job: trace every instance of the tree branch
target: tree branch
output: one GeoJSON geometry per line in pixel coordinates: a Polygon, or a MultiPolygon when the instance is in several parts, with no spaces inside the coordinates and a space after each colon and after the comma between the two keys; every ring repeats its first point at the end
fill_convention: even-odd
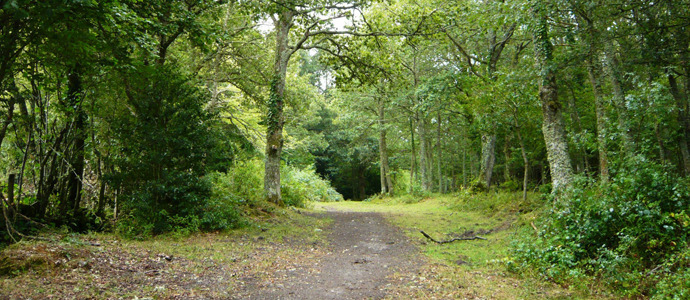
{"type": "Polygon", "coordinates": [[[488,239],[478,236],[466,237],[454,238],[450,240],[444,240],[440,241],[436,240],[429,235],[423,231],[419,232],[428,239],[438,244],[442,244],[465,240],[477,240],[477,239],[482,240],[486,240],[488,239]]]}

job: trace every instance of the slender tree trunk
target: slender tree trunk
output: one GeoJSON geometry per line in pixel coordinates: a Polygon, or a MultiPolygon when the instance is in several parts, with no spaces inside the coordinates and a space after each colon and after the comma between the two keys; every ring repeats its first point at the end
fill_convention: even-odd
{"type": "Polygon", "coordinates": [[[74,132],[73,151],[72,158],[69,166],[68,166],[67,203],[70,207],[64,207],[75,211],[79,208],[81,196],[85,161],[85,141],[87,137],[86,128],[86,114],[83,109],[82,105],[83,99],[83,91],[80,66],[77,66],[71,69],[68,78],[68,96],[69,104],[73,112],[74,122],[72,128],[72,132],[74,132]]]}
{"type": "Polygon", "coordinates": [[[284,205],[281,194],[280,162],[283,145],[283,133],[284,119],[283,110],[288,62],[292,52],[288,45],[289,33],[294,15],[292,11],[284,11],[275,22],[276,38],[276,45],[273,69],[273,76],[271,80],[267,119],[267,134],[264,183],[264,191],[268,201],[275,203],[279,205],[284,205]]]}
{"type": "Polygon", "coordinates": [[[411,143],[411,148],[410,157],[411,161],[410,172],[410,191],[411,193],[413,187],[414,187],[416,176],[417,178],[417,163],[415,141],[415,137],[414,118],[410,116],[409,124],[410,124],[411,143]]]}
{"type": "Polygon", "coordinates": [[[505,159],[504,166],[504,181],[507,182],[511,180],[510,169],[510,158],[511,154],[510,147],[510,141],[511,137],[510,135],[506,135],[503,145],[504,161],[505,159]]]}
{"type": "MultiPolygon", "coordinates": [[[[570,86],[568,86],[571,96],[572,97],[568,97],[568,102],[570,116],[573,124],[573,128],[576,135],[581,135],[583,130],[581,121],[576,102],[577,100],[574,89],[570,86]]],[[[575,144],[577,156],[575,164],[577,173],[584,173],[587,169],[587,159],[586,146],[580,143],[575,144]]]]}
{"type": "Polygon", "coordinates": [[[688,138],[690,138],[690,132],[687,131],[688,125],[687,108],[684,97],[679,89],[675,75],[669,73],[667,76],[669,83],[671,93],[676,103],[677,109],[677,119],[681,127],[681,137],[678,142],[683,163],[683,169],[686,175],[690,174],[690,150],[688,146],[688,138]]]}
{"type": "Polygon", "coordinates": [[[601,68],[597,65],[595,65],[595,57],[592,57],[593,53],[588,59],[587,64],[588,73],[595,100],[596,119],[597,137],[597,143],[599,158],[599,170],[600,180],[603,182],[608,182],[609,178],[607,139],[606,124],[608,123],[608,119],[606,115],[605,106],[601,84],[601,77],[600,72],[601,68]]]}
{"type": "Polygon", "coordinates": [[[540,69],[541,78],[539,89],[539,97],[541,101],[543,120],[542,128],[545,141],[554,192],[558,192],[570,186],[572,180],[573,172],[569,153],[567,139],[562,114],[562,106],[558,99],[555,69],[552,60],[552,56],[553,46],[549,40],[547,20],[545,15],[541,15],[538,20],[539,26],[535,34],[535,50],[537,62],[540,69]]]}
{"type": "Polygon", "coordinates": [[[497,138],[495,134],[482,134],[481,138],[482,146],[480,169],[480,179],[488,189],[491,185],[493,170],[495,162],[495,154],[496,140],[497,138]]]}
{"type": "MultiPolygon", "coordinates": [[[[524,168],[523,175],[523,201],[526,201],[527,195],[527,191],[529,176],[529,162],[525,145],[521,135],[520,128],[521,127],[516,126],[516,130],[518,141],[520,145],[524,168]]],[[[516,118],[516,122],[517,124],[517,120],[516,118]]]]}
{"type": "Polygon", "coordinates": [[[441,116],[440,109],[437,113],[437,146],[436,144],[437,150],[437,163],[438,185],[438,191],[443,194],[443,189],[444,183],[443,185],[442,166],[442,155],[441,132],[441,116]]]}
{"type": "Polygon", "coordinates": [[[384,100],[379,98],[378,105],[379,141],[380,165],[381,194],[392,193],[392,183],[390,175],[388,154],[386,136],[387,132],[386,128],[384,100]]]}
{"type": "Polygon", "coordinates": [[[434,191],[434,160],[433,135],[430,129],[427,133],[426,146],[426,152],[427,156],[426,160],[427,168],[426,166],[427,183],[428,191],[434,191]]]}
{"type": "MultiPolygon", "coordinates": [[[[681,146],[686,148],[690,147],[690,56],[686,50],[682,56],[684,56],[683,63],[683,68],[685,76],[684,79],[684,96],[682,104],[682,118],[681,123],[683,127],[682,130],[684,139],[684,143],[681,144],[681,146]]],[[[687,159],[685,166],[686,176],[690,176],[690,159],[687,159]]],[[[686,49],[688,48],[688,43],[686,40],[686,49]]]]}
{"type": "Polygon", "coordinates": [[[462,155],[462,186],[465,187],[467,186],[467,172],[466,163],[467,159],[466,158],[467,154],[467,150],[465,146],[463,144],[462,155]]]}
{"type": "Polygon", "coordinates": [[[420,158],[419,169],[419,174],[421,179],[422,187],[425,191],[430,191],[429,180],[429,174],[428,152],[428,145],[426,129],[426,119],[423,115],[418,125],[419,135],[420,152],[419,154],[420,158]]]}
{"type": "Polygon", "coordinates": [[[620,64],[613,49],[613,46],[610,41],[607,48],[606,59],[608,64],[610,81],[613,89],[614,98],[613,96],[615,106],[618,113],[618,128],[622,138],[623,148],[627,155],[633,155],[635,150],[633,137],[630,129],[628,112],[625,97],[625,91],[623,85],[623,76],[620,69],[620,64]]]}

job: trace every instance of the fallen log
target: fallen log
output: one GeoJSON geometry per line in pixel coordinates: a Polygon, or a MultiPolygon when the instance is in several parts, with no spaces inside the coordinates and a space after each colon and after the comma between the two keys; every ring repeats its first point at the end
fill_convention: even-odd
{"type": "Polygon", "coordinates": [[[476,239],[483,240],[488,240],[485,238],[480,236],[464,237],[455,238],[448,240],[444,240],[440,241],[436,240],[429,235],[423,231],[419,232],[428,239],[436,243],[441,244],[449,243],[457,241],[468,240],[478,240],[476,239]]]}

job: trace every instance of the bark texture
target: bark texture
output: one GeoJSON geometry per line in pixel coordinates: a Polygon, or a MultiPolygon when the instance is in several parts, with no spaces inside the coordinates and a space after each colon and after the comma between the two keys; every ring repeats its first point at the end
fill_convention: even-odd
{"type": "Polygon", "coordinates": [[[496,140],[497,138],[495,134],[483,134],[481,138],[482,143],[482,147],[480,169],[480,179],[486,186],[488,189],[491,185],[491,182],[493,173],[493,169],[495,164],[495,154],[496,140]]]}
{"type": "Polygon", "coordinates": [[[543,122],[542,128],[546,146],[548,160],[550,168],[553,191],[557,192],[569,187],[572,181],[573,171],[569,154],[567,139],[562,114],[562,106],[558,98],[555,68],[552,61],[552,52],[553,46],[550,41],[548,35],[548,28],[546,16],[542,15],[538,19],[539,25],[535,34],[535,50],[537,63],[540,70],[541,77],[539,89],[539,96],[542,108],[543,122]]]}
{"type": "Polygon", "coordinates": [[[283,133],[284,119],[283,110],[288,62],[292,52],[288,45],[289,33],[294,15],[293,11],[285,10],[274,23],[276,31],[276,46],[273,70],[273,77],[271,82],[269,99],[268,103],[266,152],[264,186],[264,191],[268,201],[281,205],[284,205],[281,194],[280,161],[283,145],[283,133]]]}
{"type": "Polygon", "coordinates": [[[77,66],[71,70],[68,76],[68,99],[71,110],[72,108],[73,123],[70,130],[74,133],[73,146],[73,151],[69,167],[68,168],[67,198],[62,211],[66,212],[67,208],[76,211],[79,207],[81,198],[82,184],[85,162],[84,148],[87,135],[86,132],[86,114],[82,108],[83,92],[80,68],[77,66]]]}
{"type": "Polygon", "coordinates": [[[390,176],[390,172],[387,146],[386,135],[387,134],[385,116],[385,108],[384,104],[383,99],[379,99],[378,108],[379,137],[380,170],[381,192],[383,194],[392,193],[392,181],[390,176]]]}
{"type": "Polygon", "coordinates": [[[587,66],[589,78],[592,88],[595,101],[596,118],[597,138],[597,145],[599,157],[599,168],[600,180],[606,183],[609,179],[607,140],[606,124],[608,123],[603,96],[601,78],[601,68],[599,64],[595,64],[595,58],[591,56],[588,59],[587,66]]]}

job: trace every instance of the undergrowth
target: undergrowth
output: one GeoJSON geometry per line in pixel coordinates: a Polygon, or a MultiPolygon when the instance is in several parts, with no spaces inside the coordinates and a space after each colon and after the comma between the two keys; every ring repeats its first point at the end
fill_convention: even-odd
{"type": "Polygon", "coordinates": [[[535,223],[539,224],[537,237],[531,229],[524,230],[522,237],[514,246],[514,260],[508,263],[517,270],[533,269],[544,277],[562,284],[575,285],[586,288],[593,282],[601,282],[623,297],[648,297],[662,299],[686,299],[690,295],[688,247],[690,230],[690,188],[687,181],[675,177],[662,166],[639,160],[621,166],[608,183],[600,184],[585,178],[579,178],[571,189],[557,197],[551,196],[540,217],[535,223]]]}
{"type": "MultiPolygon", "coordinates": [[[[196,200],[198,204],[193,210],[185,214],[168,215],[166,210],[161,210],[153,213],[154,218],[133,214],[126,215],[118,222],[117,231],[123,236],[131,238],[146,238],[162,232],[170,232],[183,235],[198,232],[218,231],[243,227],[254,218],[273,213],[281,209],[275,205],[266,201],[263,190],[264,186],[263,180],[264,168],[263,163],[259,158],[235,162],[225,173],[217,172],[206,175],[201,181],[206,190],[205,198],[196,200]],[[161,228],[160,223],[169,227],[161,228]]],[[[309,201],[342,201],[342,196],[333,189],[328,181],[323,179],[311,168],[302,169],[290,166],[283,166],[281,170],[282,177],[281,186],[284,203],[288,206],[297,207],[305,207],[309,201]]]]}

